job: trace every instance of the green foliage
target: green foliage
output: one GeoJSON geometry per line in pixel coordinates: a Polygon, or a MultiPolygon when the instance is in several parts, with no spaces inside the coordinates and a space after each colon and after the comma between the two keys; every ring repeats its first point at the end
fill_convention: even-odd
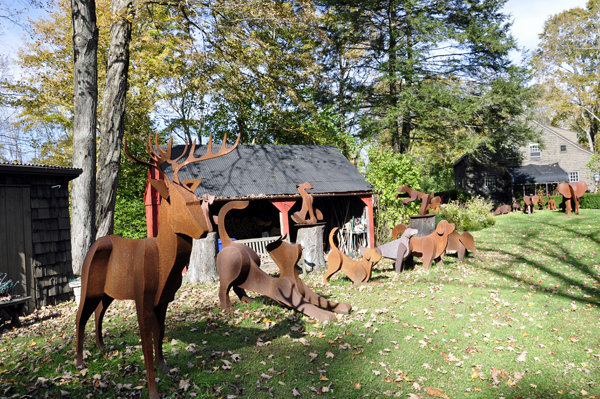
{"type": "Polygon", "coordinates": [[[464,204],[454,201],[444,204],[440,206],[440,217],[451,223],[455,223],[458,230],[475,231],[491,226],[495,224],[495,219],[492,214],[493,204],[480,196],[476,196],[464,204]]]}
{"type": "Polygon", "coordinates": [[[472,195],[468,191],[461,189],[453,189],[449,190],[440,192],[435,192],[435,195],[442,197],[444,202],[447,203],[451,201],[457,201],[461,203],[464,203],[472,199],[472,195]]]}
{"type": "Polygon", "coordinates": [[[396,154],[391,151],[387,151],[372,147],[368,151],[369,161],[366,178],[373,186],[378,199],[376,203],[375,212],[376,237],[385,235],[386,231],[397,224],[407,220],[410,215],[416,215],[421,204],[416,201],[405,206],[401,203],[401,199],[396,199],[397,189],[404,185],[409,185],[412,189],[420,190],[422,164],[414,160],[410,155],[402,154],[396,154]]]}
{"type": "Polygon", "coordinates": [[[131,198],[121,195],[117,195],[115,207],[114,233],[125,238],[144,238],[147,236],[146,220],[146,208],[142,197],[138,198],[131,198]]]}
{"type": "Polygon", "coordinates": [[[600,209],[600,194],[585,193],[580,199],[580,207],[583,209],[600,209]]]}

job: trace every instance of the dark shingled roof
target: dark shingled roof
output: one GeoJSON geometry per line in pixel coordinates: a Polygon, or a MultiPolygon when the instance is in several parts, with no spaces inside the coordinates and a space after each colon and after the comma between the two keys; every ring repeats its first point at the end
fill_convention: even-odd
{"type": "Polygon", "coordinates": [[[0,162],[0,173],[7,174],[16,174],[41,175],[64,176],[71,180],[78,177],[82,173],[82,169],[78,168],[56,166],[37,164],[26,164],[15,162],[0,162]]]}
{"type": "Polygon", "coordinates": [[[562,182],[569,182],[569,175],[556,163],[545,165],[533,165],[511,166],[507,167],[507,170],[512,179],[513,184],[529,184],[533,183],[538,184],[562,182]]]}
{"type": "MultiPolygon", "coordinates": [[[[308,191],[312,194],[372,193],[373,188],[349,160],[334,146],[304,145],[240,145],[228,155],[184,166],[179,172],[179,180],[203,178],[202,182],[196,190],[198,196],[208,193],[220,198],[272,197],[280,196],[300,196],[295,185],[309,181],[315,189],[308,191]]],[[[171,159],[175,159],[181,154],[186,146],[180,145],[173,147],[171,159]]],[[[198,157],[206,153],[207,145],[202,145],[195,150],[195,156],[198,157]]],[[[172,168],[167,162],[161,166],[170,179],[172,177],[172,168]]],[[[213,152],[217,151],[219,147],[214,145],[213,152]]]]}

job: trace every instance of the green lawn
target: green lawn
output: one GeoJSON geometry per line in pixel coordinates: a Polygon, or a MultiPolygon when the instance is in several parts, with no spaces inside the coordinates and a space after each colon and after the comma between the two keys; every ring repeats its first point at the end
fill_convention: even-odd
{"type": "MultiPolygon", "coordinates": [[[[582,210],[580,215],[566,215],[553,211],[498,216],[496,225],[473,234],[482,257],[459,262],[452,256],[447,256],[444,265],[434,265],[428,273],[417,269],[396,276],[389,261],[379,263],[368,286],[352,287],[349,280],[336,274],[327,288],[321,284],[322,275],[312,274],[307,284],[326,297],[353,305],[353,312],[326,326],[263,298],[248,306],[235,301],[235,313],[222,313],[218,307],[216,284],[184,285],[169,310],[164,348],[171,371],[168,375],[157,370],[159,392],[163,397],[250,398],[292,397],[379,398],[389,397],[510,398],[600,398],[600,314],[598,309],[600,280],[600,211],[582,210]]],[[[87,369],[75,369],[74,303],[48,308],[24,320],[24,329],[2,331],[0,346],[0,397],[105,397],[148,397],[133,302],[114,303],[105,320],[105,341],[111,350],[103,354],[94,345],[93,322],[89,321],[86,337],[87,369]]]]}

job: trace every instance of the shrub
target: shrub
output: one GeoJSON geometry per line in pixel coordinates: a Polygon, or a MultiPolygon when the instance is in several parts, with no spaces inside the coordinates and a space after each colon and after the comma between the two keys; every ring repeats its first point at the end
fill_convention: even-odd
{"type": "Polygon", "coordinates": [[[117,194],[115,210],[114,233],[125,238],[144,238],[147,236],[146,217],[146,208],[142,198],[131,199],[117,194]]]}
{"type": "Polygon", "coordinates": [[[470,199],[465,205],[461,205],[458,201],[453,201],[440,207],[440,217],[451,223],[455,223],[457,229],[471,231],[479,230],[495,224],[495,220],[492,214],[493,204],[479,196],[470,199]]]}
{"type": "Polygon", "coordinates": [[[443,197],[444,203],[448,203],[451,201],[456,201],[464,203],[472,199],[472,195],[468,191],[460,189],[454,189],[441,192],[436,192],[435,195],[443,197]]]}
{"type": "Polygon", "coordinates": [[[580,207],[583,209],[600,209],[600,194],[585,193],[580,199],[580,207]]]}

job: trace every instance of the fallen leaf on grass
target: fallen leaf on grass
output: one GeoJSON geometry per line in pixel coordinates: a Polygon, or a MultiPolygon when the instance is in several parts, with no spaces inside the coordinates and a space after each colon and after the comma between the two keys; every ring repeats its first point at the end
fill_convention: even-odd
{"type": "Polygon", "coordinates": [[[444,394],[444,393],[441,389],[437,388],[431,388],[427,387],[426,390],[427,394],[431,396],[439,397],[444,398],[448,398],[448,396],[444,394]]]}
{"type": "Polygon", "coordinates": [[[295,388],[294,388],[292,392],[293,396],[295,397],[302,396],[299,391],[295,388]]]}
{"type": "Polygon", "coordinates": [[[521,353],[516,360],[518,362],[525,362],[526,360],[526,358],[527,352],[525,351],[521,353]]]}
{"type": "Polygon", "coordinates": [[[354,383],[353,387],[355,387],[353,388],[357,390],[361,389],[361,384],[360,382],[356,382],[357,383],[354,383]]]}

